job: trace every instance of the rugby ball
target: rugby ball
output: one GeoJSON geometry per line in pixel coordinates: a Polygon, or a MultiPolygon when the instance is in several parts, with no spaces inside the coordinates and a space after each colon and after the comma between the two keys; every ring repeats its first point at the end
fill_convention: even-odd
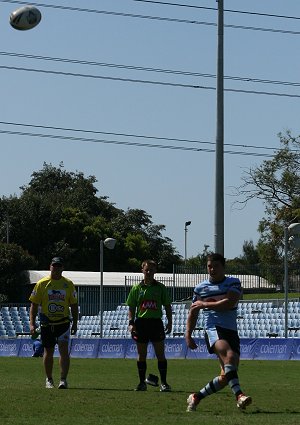
{"type": "Polygon", "coordinates": [[[32,6],[24,6],[12,12],[10,16],[10,24],[14,29],[21,30],[28,30],[33,28],[38,25],[41,20],[41,12],[36,7],[32,6]]]}

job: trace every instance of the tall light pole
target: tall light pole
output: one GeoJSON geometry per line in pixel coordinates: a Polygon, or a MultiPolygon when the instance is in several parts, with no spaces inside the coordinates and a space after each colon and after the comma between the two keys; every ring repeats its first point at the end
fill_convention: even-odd
{"type": "Polygon", "coordinates": [[[288,257],[287,259],[288,253],[288,237],[289,239],[288,230],[288,226],[285,226],[284,229],[284,288],[285,298],[284,296],[285,302],[285,310],[284,308],[285,316],[285,324],[284,328],[285,338],[288,338],[288,257]]]}
{"type": "Polygon", "coordinates": [[[186,223],[185,221],[185,228],[184,226],[185,236],[185,264],[186,266],[187,258],[187,233],[188,229],[187,228],[190,224],[191,226],[191,221],[187,221],[186,223]]]}
{"type": "Polygon", "coordinates": [[[284,296],[285,302],[285,338],[288,338],[288,292],[289,288],[288,279],[288,252],[289,244],[294,247],[299,248],[300,246],[300,223],[293,223],[289,225],[285,225],[284,230],[284,284],[285,298],[284,296]]]}
{"type": "Polygon", "coordinates": [[[215,252],[222,254],[224,254],[224,4],[223,0],[217,0],[218,4],[218,32],[217,55],[217,89],[216,91],[217,97],[216,135],[215,172],[215,211],[214,244],[215,252]]]}
{"type": "Polygon", "coordinates": [[[100,307],[99,311],[100,315],[100,336],[102,339],[103,335],[103,256],[104,246],[109,249],[114,249],[116,242],[116,240],[112,238],[106,238],[104,241],[100,239],[100,307]]]}

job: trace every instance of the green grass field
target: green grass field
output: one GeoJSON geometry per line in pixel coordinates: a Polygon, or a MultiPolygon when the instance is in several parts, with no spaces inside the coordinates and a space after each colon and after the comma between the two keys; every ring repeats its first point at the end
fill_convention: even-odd
{"type": "MultiPolygon", "coordinates": [[[[158,388],[148,387],[148,392],[136,392],[132,390],[138,382],[135,360],[89,359],[72,359],[69,381],[70,390],[45,390],[44,385],[44,376],[41,358],[7,358],[1,357],[0,364],[1,423],[7,425],[61,425],[100,425],[104,424],[113,425],[129,424],[134,425],[186,425],[190,424],[223,425],[300,425],[300,392],[299,388],[300,362],[282,361],[242,361],[240,367],[240,379],[244,391],[253,397],[253,404],[243,413],[236,408],[234,397],[228,388],[203,400],[199,406],[197,412],[185,413],[187,394],[199,389],[220,372],[218,362],[214,360],[169,360],[168,380],[172,387],[172,393],[160,393],[158,388]]],[[[158,374],[155,360],[148,360],[148,373],[158,374]]],[[[54,375],[57,384],[58,378],[58,364],[55,358],[54,375]]]]}

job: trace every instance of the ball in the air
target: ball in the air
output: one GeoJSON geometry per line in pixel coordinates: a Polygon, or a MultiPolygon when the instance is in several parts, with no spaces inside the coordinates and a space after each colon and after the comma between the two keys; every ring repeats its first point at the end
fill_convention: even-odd
{"type": "Polygon", "coordinates": [[[32,6],[24,6],[12,12],[10,16],[10,23],[13,28],[19,30],[28,30],[33,28],[38,25],[41,20],[41,12],[36,7],[32,6]]]}

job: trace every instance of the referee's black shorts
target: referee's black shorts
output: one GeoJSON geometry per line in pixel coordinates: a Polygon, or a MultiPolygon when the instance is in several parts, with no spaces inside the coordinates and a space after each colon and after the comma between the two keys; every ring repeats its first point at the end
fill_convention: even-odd
{"type": "Polygon", "coordinates": [[[135,321],[136,332],[132,336],[136,342],[140,343],[157,342],[163,341],[165,338],[165,334],[163,322],[160,318],[137,318],[135,321]]]}

